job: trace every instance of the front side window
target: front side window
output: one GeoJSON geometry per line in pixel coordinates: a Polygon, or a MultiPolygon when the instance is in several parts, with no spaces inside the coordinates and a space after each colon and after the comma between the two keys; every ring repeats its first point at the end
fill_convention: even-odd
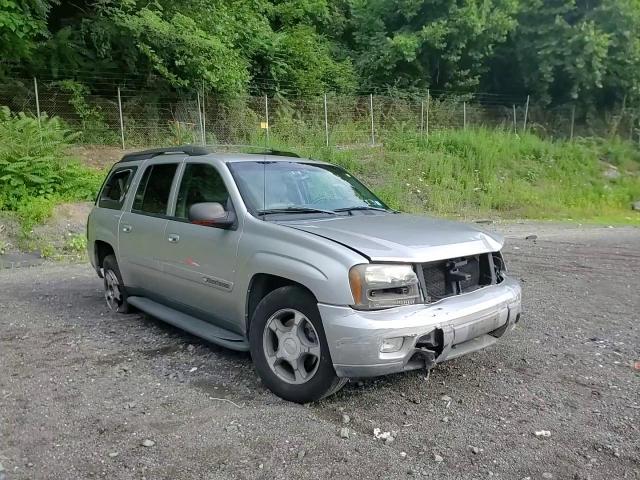
{"type": "Polygon", "coordinates": [[[177,164],[158,164],[147,167],[139,184],[134,201],[132,212],[141,213],[156,215],[166,215],[172,183],[177,168],[177,164]]]}
{"type": "Polygon", "coordinates": [[[98,201],[98,206],[102,208],[114,209],[118,210],[122,208],[128,190],[137,167],[128,167],[114,170],[109,176],[102,189],[98,201]]]}
{"type": "Polygon", "coordinates": [[[195,203],[210,202],[219,202],[226,210],[230,210],[229,195],[225,185],[218,171],[211,165],[200,163],[191,163],[186,165],[178,193],[176,204],[175,217],[187,220],[190,207],[195,203]]]}
{"type": "Polygon", "coordinates": [[[280,161],[274,162],[255,161],[230,163],[229,167],[248,208],[257,213],[281,210],[299,210],[308,209],[310,214],[322,210],[329,213],[358,209],[386,210],[387,206],[351,174],[339,167],[325,164],[280,161]]]}

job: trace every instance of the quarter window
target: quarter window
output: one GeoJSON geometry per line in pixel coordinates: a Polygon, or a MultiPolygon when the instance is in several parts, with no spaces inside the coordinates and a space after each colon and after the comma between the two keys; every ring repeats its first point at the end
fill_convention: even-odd
{"type": "Polygon", "coordinates": [[[195,203],[210,202],[218,202],[227,210],[231,209],[228,192],[224,183],[218,171],[211,165],[200,163],[188,163],[185,168],[177,198],[175,216],[182,219],[188,219],[189,208],[195,203]]]}
{"type": "Polygon", "coordinates": [[[129,187],[137,167],[130,167],[128,168],[121,168],[113,171],[105,183],[100,194],[98,202],[98,207],[118,210],[122,208],[129,187]]]}
{"type": "Polygon", "coordinates": [[[177,164],[158,164],[147,167],[137,189],[132,210],[138,213],[143,213],[155,215],[166,215],[171,187],[175,173],[177,168],[177,164]]]}

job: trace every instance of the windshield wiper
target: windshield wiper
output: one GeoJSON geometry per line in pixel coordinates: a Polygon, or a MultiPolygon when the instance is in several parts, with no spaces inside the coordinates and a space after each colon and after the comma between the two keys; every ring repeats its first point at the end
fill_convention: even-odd
{"type": "Polygon", "coordinates": [[[258,215],[276,214],[299,213],[324,213],[332,215],[336,215],[335,211],[310,207],[295,207],[291,207],[277,208],[265,209],[257,211],[258,215]]]}
{"type": "Polygon", "coordinates": [[[333,210],[335,212],[345,212],[349,211],[366,210],[370,210],[386,212],[393,212],[393,210],[390,210],[383,208],[368,206],[362,205],[360,206],[344,207],[333,210]]]}

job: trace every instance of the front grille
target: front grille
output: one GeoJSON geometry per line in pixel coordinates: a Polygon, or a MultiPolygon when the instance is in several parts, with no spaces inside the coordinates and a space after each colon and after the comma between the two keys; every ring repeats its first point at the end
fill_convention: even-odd
{"type": "Polygon", "coordinates": [[[455,258],[434,262],[425,263],[418,266],[423,293],[427,303],[431,303],[446,297],[468,292],[497,282],[497,278],[493,264],[493,253],[455,258]]]}

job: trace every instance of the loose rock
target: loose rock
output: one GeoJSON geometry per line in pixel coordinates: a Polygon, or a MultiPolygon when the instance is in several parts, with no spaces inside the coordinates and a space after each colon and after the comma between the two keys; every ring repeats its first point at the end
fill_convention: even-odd
{"type": "Polygon", "coordinates": [[[344,424],[348,424],[350,421],[351,420],[349,415],[345,414],[343,414],[342,417],[342,423],[344,424]]]}
{"type": "Polygon", "coordinates": [[[475,446],[470,446],[470,451],[475,455],[479,454],[481,451],[481,449],[475,446]]]}
{"type": "Polygon", "coordinates": [[[639,211],[640,211],[640,200],[633,202],[632,205],[632,210],[639,211]]]}
{"type": "Polygon", "coordinates": [[[547,438],[551,436],[551,432],[546,430],[541,430],[539,431],[535,431],[534,433],[536,437],[541,438],[547,438]]]}
{"type": "Polygon", "coordinates": [[[542,478],[546,480],[554,479],[552,474],[548,472],[544,472],[542,475],[542,478]]]}
{"type": "Polygon", "coordinates": [[[401,458],[405,458],[407,457],[407,453],[403,451],[401,453],[400,451],[400,456],[401,458]]]}
{"type": "Polygon", "coordinates": [[[300,460],[304,458],[306,454],[306,451],[304,450],[300,450],[297,454],[297,458],[300,460]]]}
{"type": "Polygon", "coordinates": [[[434,454],[434,461],[438,463],[439,463],[443,462],[444,458],[440,455],[436,454],[434,454]]]}
{"type": "Polygon", "coordinates": [[[114,458],[118,456],[119,455],[118,452],[112,452],[108,453],[108,455],[110,458],[114,458]]]}
{"type": "Polygon", "coordinates": [[[525,240],[537,240],[537,235],[533,234],[531,235],[529,235],[525,237],[525,240]]]}
{"type": "Polygon", "coordinates": [[[451,397],[447,395],[443,395],[442,397],[441,395],[441,400],[445,402],[449,402],[453,399],[451,397]]]}
{"type": "Polygon", "coordinates": [[[349,428],[345,427],[342,427],[340,431],[340,437],[344,439],[348,439],[350,433],[349,428]]]}
{"type": "Polygon", "coordinates": [[[155,441],[148,439],[146,439],[141,442],[141,444],[142,446],[147,447],[152,447],[155,445],[155,441]]]}

